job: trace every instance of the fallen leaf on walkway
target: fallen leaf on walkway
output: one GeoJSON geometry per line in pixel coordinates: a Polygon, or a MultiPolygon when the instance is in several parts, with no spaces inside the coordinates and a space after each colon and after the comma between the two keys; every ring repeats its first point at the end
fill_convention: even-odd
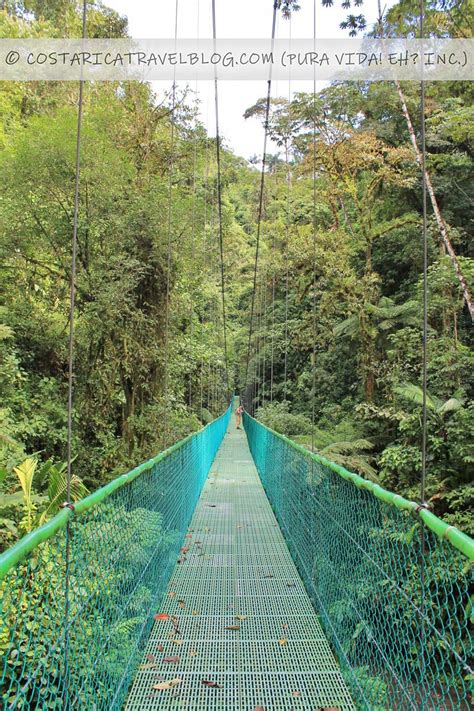
{"type": "Polygon", "coordinates": [[[270,578],[274,578],[274,575],[272,574],[266,574],[268,575],[264,575],[264,578],[268,579],[270,578]]]}
{"type": "Polygon", "coordinates": [[[278,640],[279,645],[281,646],[285,646],[287,643],[287,638],[282,638],[278,640]]]}
{"type": "Polygon", "coordinates": [[[184,554],[185,554],[189,551],[189,547],[182,547],[181,549],[181,553],[184,554]]]}
{"type": "Polygon", "coordinates": [[[238,625],[230,625],[225,627],[226,630],[240,630],[240,626],[238,625]]]}
{"type": "Polygon", "coordinates": [[[301,692],[299,691],[293,691],[292,694],[293,697],[301,697],[301,692]]]}
{"type": "Polygon", "coordinates": [[[195,610],[193,610],[192,613],[193,616],[198,616],[200,614],[199,611],[195,610]]]}
{"type": "Polygon", "coordinates": [[[212,688],[223,688],[223,685],[220,684],[214,681],[204,680],[202,680],[201,683],[206,686],[212,688]]]}
{"type": "Polygon", "coordinates": [[[179,634],[179,619],[177,616],[173,615],[172,617],[171,615],[171,621],[173,625],[174,631],[175,634],[179,634]]]}
{"type": "Polygon", "coordinates": [[[151,663],[146,663],[139,666],[140,670],[146,670],[154,668],[157,666],[155,662],[149,662],[151,663]]]}
{"type": "Polygon", "coordinates": [[[293,588],[296,587],[296,584],[293,582],[289,583],[287,583],[287,587],[289,588],[293,588]]]}
{"type": "Polygon", "coordinates": [[[189,656],[192,657],[194,657],[198,655],[198,652],[196,650],[192,649],[189,652],[189,656]]]}
{"type": "Polygon", "coordinates": [[[180,645],[184,644],[183,643],[183,640],[178,639],[175,639],[171,640],[173,644],[180,645]]]}
{"type": "Polygon", "coordinates": [[[246,615],[242,615],[238,614],[239,615],[235,615],[235,618],[242,621],[247,619],[248,617],[246,615]]]}
{"type": "Polygon", "coordinates": [[[157,650],[158,648],[158,652],[163,652],[164,650],[164,648],[162,644],[159,644],[157,650]]]}
{"type": "Polygon", "coordinates": [[[176,592],[170,591],[169,593],[168,591],[168,595],[171,599],[172,598],[176,597],[176,592]]]}
{"type": "Polygon", "coordinates": [[[169,620],[169,615],[165,613],[158,613],[154,615],[154,620],[159,621],[169,620]]]}
{"type": "Polygon", "coordinates": [[[185,601],[181,599],[179,600],[178,601],[179,607],[183,609],[185,608],[185,601]]]}
{"type": "Polygon", "coordinates": [[[265,708],[263,706],[259,705],[258,705],[254,707],[254,711],[265,711],[265,708]]]}
{"type": "Polygon", "coordinates": [[[177,663],[180,661],[180,657],[178,656],[171,656],[167,657],[164,657],[163,661],[166,663],[177,663]]]}
{"type": "Polygon", "coordinates": [[[288,629],[288,625],[287,623],[283,623],[282,626],[283,629],[288,629]]]}
{"type": "Polygon", "coordinates": [[[152,654],[147,654],[146,657],[147,662],[152,663],[156,662],[156,659],[154,655],[152,654]]]}
{"type": "Polygon", "coordinates": [[[185,535],[185,538],[192,538],[192,533],[189,533],[185,535]]]}
{"type": "Polygon", "coordinates": [[[182,683],[182,681],[179,677],[168,681],[164,681],[154,685],[152,688],[158,690],[165,690],[170,689],[182,683]]]}

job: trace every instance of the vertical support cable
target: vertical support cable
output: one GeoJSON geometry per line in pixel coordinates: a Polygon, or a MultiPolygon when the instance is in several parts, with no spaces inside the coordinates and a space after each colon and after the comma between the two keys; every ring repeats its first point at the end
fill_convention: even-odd
{"type": "MultiPolygon", "coordinates": [[[[69,318],[68,369],[67,439],[66,503],[69,504],[71,499],[72,459],[73,412],[74,378],[75,305],[77,261],[77,245],[79,213],[80,170],[81,162],[81,146],[84,86],[84,81],[81,75],[79,87],[76,139],[75,166],[75,180],[73,226],[70,289],[69,318]]],[[[64,623],[64,683],[63,702],[66,709],[69,705],[69,694],[68,690],[69,672],[69,623],[70,601],[70,582],[69,577],[71,553],[71,540],[70,521],[68,520],[66,528],[65,555],[65,600],[64,623]]],[[[85,39],[87,34],[87,0],[83,0],[82,13],[82,38],[85,39]]]]}
{"type": "MultiPolygon", "coordinates": [[[[209,181],[209,139],[206,132],[205,145],[204,192],[203,237],[203,273],[206,274],[206,268],[208,255],[207,244],[207,223],[208,203],[209,181]]],[[[203,421],[203,413],[204,391],[203,383],[204,375],[204,355],[202,352],[201,357],[201,363],[200,376],[201,380],[200,385],[200,404],[201,424],[203,421]]],[[[201,332],[204,338],[205,331],[204,326],[205,308],[204,310],[201,325],[201,332]]],[[[209,102],[207,108],[207,125],[209,121],[209,102]]]]}
{"type": "MultiPolygon", "coordinates": [[[[168,407],[168,394],[169,374],[168,370],[169,356],[169,332],[171,285],[172,241],[173,200],[172,195],[174,169],[175,135],[175,124],[174,124],[176,104],[176,69],[174,69],[172,92],[171,122],[169,179],[168,192],[168,211],[167,268],[166,291],[165,316],[165,342],[164,381],[164,397],[166,411],[168,407]]],[[[175,0],[175,14],[174,33],[175,47],[177,40],[179,0],[175,0]]],[[[167,419],[165,416],[165,422],[163,444],[166,447],[167,439],[167,429],[166,425],[167,419]]]]}
{"type": "MultiPolygon", "coordinates": [[[[313,74],[313,134],[312,138],[313,158],[312,174],[313,186],[313,214],[312,218],[313,226],[313,263],[312,267],[313,281],[312,312],[312,337],[313,341],[312,356],[312,396],[311,419],[312,424],[311,431],[311,451],[314,452],[315,416],[316,386],[316,262],[317,228],[316,209],[316,104],[316,70],[314,65],[313,74]]],[[[316,52],[316,0],[313,0],[313,51],[316,52]]]]}
{"type": "Polygon", "coordinates": [[[272,245],[272,261],[271,259],[272,267],[272,305],[271,309],[272,313],[271,344],[270,369],[270,403],[273,403],[273,392],[274,370],[274,341],[275,319],[275,235],[273,232],[272,245]]]}
{"type": "MultiPolygon", "coordinates": [[[[219,118],[218,84],[217,73],[217,69],[215,66],[214,71],[215,107],[216,137],[217,184],[218,220],[218,227],[220,258],[221,286],[224,352],[227,399],[230,400],[230,388],[228,366],[227,333],[226,314],[225,291],[224,257],[223,234],[222,203],[221,174],[221,160],[220,141],[219,118]]],[[[216,17],[215,0],[212,0],[212,17],[214,48],[215,50],[217,37],[216,26],[216,17]]]]}
{"type": "MultiPolygon", "coordinates": [[[[288,139],[285,148],[285,163],[287,179],[287,198],[285,228],[285,298],[284,343],[284,381],[283,400],[287,401],[287,386],[288,364],[288,317],[289,295],[289,246],[291,215],[291,172],[289,160],[289,156],[288,139]]],[[[291,67],[288,82],[288,103],[291,111],[291,101],[292,97],[291,90],[291,67]]],[[[290,15],[290,49],[291,47],[292,27],[290,15]]]]}
{"type": "MultiPolygon", "coordinates": [[[[428,317],[428,250],[427,227],[427,196],[426,173],[426,142],[425,119],[425,82],[423,76],[420,83],[421,125],[421,160],[422,182],[422,204],[423,214],[422,231],[423,253],[423,320],[422,373],[422,388],[423,392],[422,401],[422,465],[420,495],[421,503],[425,502],[426,490],[427,432],[427,374],[428,370],[427,359],[428,317]]],[[[424,25],[424,0],[420,0],[420,36],[423,41],[424,25]]]]}
{"type": "MultiPolygon", "coordinates": [[[[256,249],[255,254],[251,308],[249,327],[249,334],[247,352],[245,383],[247,386],[250,358],[254,317],[256,292],[257,286],[258,263],[262,216],[263,214],[263,201],[267,155],[267,146],[269,123],[272,78],[270,64],[270,74],[267,83],[267,92],[265,114],[263,151],[262,164],[260,180],[259,201],[257,225],[256,249]]],[[[271,51],[273,51],[275,35],[278,0],[274,0],[273,7],[271,44],[271,51]]]]}
{"type": "MultiPolygon", "coordinates": [[[[421,505],[425,507],[426,489],[427,447],[427,387],[428,365],[428,349],[427,345],[428,335],[428,247],[427,224],[427,192],[426,169],[425,92],[425,85],[422,66],[422,72],[420,86],[420,106],[421,160],[422,182],[422,208],[423,212],[422,233],[423,267],[423,323],[422,346],[422,466],[420,488],[420,497],[421,505]]],[[[425,575],[426,533],[423,525],[421,531],[420,596],[420,607],[422,614],[421,644],[422,650],[421,666],[425,667],[425,636],[424,623],[425,601],[425,575]]],[[[423,42],[424,28],[424,0],[420,0],[420,38],[423,42]]]]}
{"type": "Polygon", "coordinates": [[[257,306],[256,319],[257,323],[256,334],[256,379],[255,383],[256,391],[256,410],[260,406],[261,384],[261,326],[262,316],[261,303],[262,299],[261,290],[261,285],[257,292],[257,306]]]}
{"type": "Polygon", "coordinates": [[[267,343],[266,345],[267,337],[267,282],[266,284],[267,276],[267,271],[265,267],[263,278],[263,352],[262,375],[262,407],[265,407],[266,391],[266,351],[267,343]]]}
{"type": "MultiPolygon", "coordinates": [[[[192,275],[195,269],[195,252],[196,230],[196,211],[197,189],[196,183],[197,161],[197,126],[198,104],[197,94],[198,90],[198,83],[196,78],[195,85],[195,109],[194,124],[193,147],[193,159],[192,208],[191,245],[191,288],[190,311],[190,341],[192,350],[194,337],[194,285],[192,275]]],[[[192,409],[193,401],[193,366],[194,360],[192,357],[190,366],[188,398],[188,406],[192,409]]],[[[200,0],[197,0],[197,38],[199,43],[200,0]]]]}

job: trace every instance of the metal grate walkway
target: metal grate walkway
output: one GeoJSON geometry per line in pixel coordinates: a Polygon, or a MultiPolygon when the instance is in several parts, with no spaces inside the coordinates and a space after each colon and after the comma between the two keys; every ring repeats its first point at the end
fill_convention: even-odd
{"type": "Polygon", "coordinates": [[[142,664],[130,691],[126,711],[171,709],[249,711],[262,707],[265,711],[316,710],[329,707],[343,711],[355,709],[338,667],[288,550],[254,466],[244,432],[236,430],[232,422],[207,479],[188,532],[180,562],[176,566],[159,612],[162,618],[156,621],[146,648],[142,664]],[[152,689],[156,685],[174,680],[175,685],[167,689],[152,689]]]}

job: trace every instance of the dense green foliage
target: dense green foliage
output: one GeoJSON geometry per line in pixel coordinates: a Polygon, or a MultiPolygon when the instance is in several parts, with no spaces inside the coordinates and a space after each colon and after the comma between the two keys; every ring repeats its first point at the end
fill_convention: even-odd
{"type": "MultiPolygon", "coordinates": [[[[422,183],[397,91],[390,83],[353,84],[346,82],[322,90],[317,97],[301,94],[291,101],[273,98],[269,132],[281,151],[270,159],[266,188],[263,257],[260,263],[253,349],[246,401],[264,423],[325,454],[332,459],[410,498],[419,499],[421,461],[422,267],[422,183]],[[313,194],[313,172],[317,179],[313,194]]],[[[428,431],[427,497],[434,512],[472,535],[474,449],[472,324],[450,259],[445,253],[434,217],[428,204],[429,258],[428,431]]],[[[472,157],[472,88],[468,83],[438,82],[426,86],[427,166],[449,234],[471,292],[474,280],[472,191],[474,175],[472,157]]],[[[432,34],[466,35],[466,15],[434,1],[428,4],[427,25],[432,34]]],[[[416,25],[418,4],[402,1],[387,13],[388,32],[408,35],[416,25]]],[[[419,137],[420,114],[419,87],[408,83],[402,87],[415,131],[419,137]]],[[[247,111],[247,116],[264,117],[263,99],[247,111]]]]}
{"type": "MultiPolygon", "coordinates": [[[[169,95],[155,97],[147,85],[103,83],[86,87],[82,147],[76,302],[74,423],[74,473],[91,490],[194,430],[224,410],[227,397],[224,367],[217,226],[215,143],[195,119],[195,98],[178,94],[173,130],[169,95]]],[[[67,431],[67,385],[68,313],[73,213],[77,83],[7,83],[1,87],[0,163],[3,177],[0,198],[0,243],[2,286],[0,345],[0,468],[0,537],[6,545],[24,532],[20,486],[13,469],[28,456],[60,467],[64,460],[67,431]]],[[[78,36],[81,19],[75,2],[37,3],[0,12],[0,36],[78,36]]],[[[98,2],[89,9],[88,36],[122,35],[126,23],[98,2]]],[[[228,205],[224,205],[229,268],[246,253],[228,205]]],[[[33,491],[41,514],[50,482],[47,476],[35,476],[33,491]]],[[[244,162],[226,153],[223,168],[233,174],[244,162]]]]}
{"type": "MultiPolygon", "coordinates": [[[[278,97],[272,101],[270,132],[276,148],[268,160],[252,351],[247,384],[245,374],[258,208],[259,174],[256,166],[223,150],[223,219],[230,381],[263,421],[347,466],[407,496],[418,498],[420,471],[421,270],[422,266],[420,177],[396,90],[389,83],[343,84],[324,89],[317,97],[299,93],[291,103],[278,97]],[[316,165],[316,208],[313,212],[313,170],[316,165]]],[[[154,96],[146,84],[87,84],[83,129],[76,320],[73,469],[79,483],[91,490],[196,428],[223,410],[227,397],[223,349],[217,220],[215,143],[196,119],[195,97],[190,93],[179,94],[172,128],[171,96],[154,96]]],[[[66,432],[68,313],[73,206],[77,84],[7,83],[0,87],[0,244],[2,288],[0,339],[0,543],[9,544],[24,532],[25,504],[14,468],[31,456],[39,462],[33,490],[36,517],[56,511],[58,500],[51,506],[51,466],[60,472],[65,456],[66,432]]],[[[452,264],[441,247],[436,222],[429,214],[429,430],[428,495],[435,511],[472,534],[473,404],[472,329],[452,264]]],[[[472,228],[472,88],[466,83],[437,83],[427,86],[428,169],[466,279],[472,288],[474,269],[469,240],[472,228]]],[[[0,14],[0,36],[79,36],[80,14],[73,0],[9,3],[0,14]]],[[[126,21],[96,1],[89,9],[88,36],[124,36],[126,21]]],[[[464,34],[468,30],[456,8],[429,3],[427,22],[432,33],[464,34]]],[[[416,4],[403,0],[387,16],[390,32],[411,33],[416,4]]],[[[420,130],[418,87],[403,87],[416,132],[420,130]]],[[[262,99],[246,112],[249,121],[263,116],[262,99]]],[[[296,2],[282,2],[281,12],[297,10],[296,2]]]]}

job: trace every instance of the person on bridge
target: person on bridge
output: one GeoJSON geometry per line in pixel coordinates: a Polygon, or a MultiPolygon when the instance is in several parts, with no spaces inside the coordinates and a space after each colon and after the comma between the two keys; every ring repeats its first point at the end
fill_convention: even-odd
{"type": "Polygon", "coordinates": [[[241,429],[241,424],[242,414],[244,410],[244,408],[242,404],[240,404],[238,408],[237,408],[235,412],[236,418],[236,429],[241,429]]]}

